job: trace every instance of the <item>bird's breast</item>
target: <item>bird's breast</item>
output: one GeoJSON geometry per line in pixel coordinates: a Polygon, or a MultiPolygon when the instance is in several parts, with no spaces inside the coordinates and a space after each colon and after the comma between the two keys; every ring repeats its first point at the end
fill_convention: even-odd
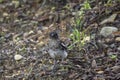
{"type": "Polygon", "coordinates": [[[63,59],[67,57],[67,55],[68,55],[66,51],[62,50],[56,50],[58,49],[54,50],[50,49],[48,52],[51,57],[54,58],[59,58],[63,59]]]}

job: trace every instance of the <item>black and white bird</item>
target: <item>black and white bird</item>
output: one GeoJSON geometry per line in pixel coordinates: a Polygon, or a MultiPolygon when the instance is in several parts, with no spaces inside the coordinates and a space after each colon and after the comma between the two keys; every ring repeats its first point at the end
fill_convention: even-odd
{"type": "Polygon", "coordinates": [[[48,44],[49,48],[48,52],[52,59],[53,57],[54,61],[54,66],[59,58],[60,59],[63,61],[68,55],[67,50],[67,48],[64,43],[60,40],[57,32],[55,31],[52,32],[51,31],[49,35],[50,39],[48,44]]]}

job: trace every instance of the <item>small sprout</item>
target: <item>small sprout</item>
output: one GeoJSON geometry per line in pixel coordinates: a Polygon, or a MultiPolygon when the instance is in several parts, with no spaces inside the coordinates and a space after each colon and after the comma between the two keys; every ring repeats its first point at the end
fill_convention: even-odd
{"type": "Polygon", "coordinates": [[[117,59],[117,55],[110,55],[110,58],[114,60],[117,59]]]}
{"type": "Polygon", "coordinates": [[[91,9],[91,7],[88,1],[86,0],[84,4],[84,9],[91,9]]]}
{"type": "Polygon", "coordinates": [[[70,38],[72,39],[72,43],[69,47],[68,45],[68,48],[71,49],[75,47],[78,47],[79,49],[83,46],[84,46],[86,40],[85,39],[86,36],[84,31],[80,32],[79,30],[75,28],[76,29],[74,29],[72,34],[70,34],[70,38]]]}
{"type": "Polygon", "coordinates": [[[15,8],[19,7],[20,4],[19,1],[15,1],[13,0],[12,2],[15,6],[15,8]]]}
{"type": "Polygon", "coordinates": [[[4,2],[2,1],[4,0],[0,0],[0,3],[4,2]]]}

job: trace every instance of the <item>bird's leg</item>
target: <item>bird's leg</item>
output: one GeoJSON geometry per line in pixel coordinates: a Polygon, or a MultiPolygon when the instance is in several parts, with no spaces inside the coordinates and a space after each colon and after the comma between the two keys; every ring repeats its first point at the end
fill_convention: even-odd
{"type": "Polygon", "coordinates": [[[56,58],[55,60],[54,58],[54,66],[56,66],[57,62],[56,58]]]}
{"type": "Polygon", "coordinates": [[[57,64],[57,60],[55,59],[54,58],[54,63],[52,71],[55,72],[57,64]]]}
{"type": "Polygon", "coordinates": [[[64,58],[61,59],[61,64],[65,64],[64,58]]]}
{"type": "Polygon", "coordinates": [[[64,59],[63,57],[61,62],[64,63],[64,59]]]}
{"type": "Polygon", "coordinates": [[[66,64],[66,60],[65,62],[64,58],[62,58],[61,61],[62,64],[66,64]]]}

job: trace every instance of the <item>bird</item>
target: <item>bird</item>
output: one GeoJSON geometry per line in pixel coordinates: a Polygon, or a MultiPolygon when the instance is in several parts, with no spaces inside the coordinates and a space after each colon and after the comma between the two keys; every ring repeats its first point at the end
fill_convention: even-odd
{"type": "Polygon", "coordinates": [[[50,56],[50,57],[54,59],[54,67],[57,63],[57,60],[61,59],[63,63],[63,61],[66,57],[67,58],[68,55],[67,48],[63,41],[61,41],[57,32],[55,31],[53,31],[49,33],[49,37],[50,39],[48,45],[49,49],[48,52],[50,56]]]}

